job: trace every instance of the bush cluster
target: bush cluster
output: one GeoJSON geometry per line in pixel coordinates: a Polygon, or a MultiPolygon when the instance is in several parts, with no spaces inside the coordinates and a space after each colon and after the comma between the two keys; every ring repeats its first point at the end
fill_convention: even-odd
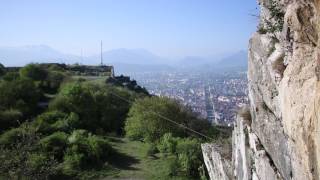
{"type": "MultiPolygon", "coordinates": [[[[82,82],[77,82],[73,83],[70,83],[63,87],[59,94],[57,96],[49,105],[49,110],[62,112],[68,115],[67,120],[63,121],[68,125],[72,124],[74,128],[86,129],[92,132],[114,132],[121,134],[123,130],[124,123],[131,104],[118,98],[117,96],[127,99],[129,101],[134,100],[136,96],[135,94],[123,89],[120,89],[105,85],[96,85],[88,83],[82,82]],[[115,94],[118,96],[113,95],[115,94]]],[[[63,126],[63,122],[57,122],[56,126],[63,126]]]]}
{"type": "Polygon", "coordinates": [[[194,138],[186,138],[174,137],[171,133],[167,133],[162,136],[157,144],[157,150],[153,150],[156,152],[159,151],[163,156],[174,155],[175,157],[174,161],[171,162],[169,167],[171,176],[175,176],[181,174],[193,177],[200,177],[201,173],[199,169],[203,163],[203,159],[201,150],[200,146],[201,140],[194,138]]]}
{"type": "Polygon", "coordinates": [[[177,102],[168,98],[152,97],[147,97],[143,99],[138,99],[132,106],[129,111],[125,126],[125,131],[128,138],[135,140],[143,140],[147,142],[153,142],[157,141],[166,133],[171,133],[175,136],[184,137],[194,135],[185,129],[184,127],[188,127],[205,134],[210,130],[210,125],[208,121],[200,119],[188,109],[184,107],[177,102]]]}
{"type": "Polygon", "coordinates": [[[96,84],[84,81],[66,82],[68,73],[64,69],[54,65],[30,64],[14,72],[5,72],[5,68],[0,67],[1,71],[0,78],[0,144],[1,155],[0,159],[3,163],[0,167],[0,175],[11,179],[18,178],[34,177],[36,179],[64,179],[73,177],[76,178],[79,173],[85,170],[89,170],[94,168],[98,169],[109,159],[112,149],[107,140],[95,134],[104,135],[108,133],[122,134],[125,120],[131,104],[118,98],[115,94],[131,101],[136,98],[144,95],[118,87],[105,84],[96,84]],[[41,104],[49,104],[47,108],[41,104]]]}
{"type": "Polygon", "coordinates": [[[9,130],[0,136],[0,145],[2,154],[0,160],[4,163],[0,167],[0,174],[10,177],[15,176],[27,177],[30,175],[20,171],[28,172],[32,174],[37,174],[49,167],[51,172],[47,174],[42,174],[40,179],[62,177],[76,177],[82,170],[101,167],[107,160],[112,151],[112,149],[107,140],[101,137],[92,134],[85,130],[73,130],[70,134],[63,132],[55,132],[47,136],[42,136],[34,131],[33,127],[31,124],[26,127],[21,127],[9,130]],[[37,138],[30,139],[34,136],[37,138]],[[14,167],[13,169],[8,167],[14,167]]]}
{"type": "Polygon", "coordinates": [[[159,151],[164,159],[167,156],[175,156],[174,160],[170,162],[169,169],[171,176],[185,175],[185,176],[197,178],[205,178],[205,173],[203,173],[203,160],[200,143],[205,141],[204,137],[200,137],[188,131],[185,127],[187,127],[206,135],[215,139],[222,137],[221,130],[211,126],[207,121],[197,118],[196,114],[193,114],[192,111],[173,100],[167,98],[157,97],[145,97],[147,98],[137,100],[132,106],[129,111],[125,126],[126,135],[129,139],[143,141],[149,144],[149,147],[146,152],[148,156],[155,156],[159,151]]]}
{"type": "Polygon", "coordinates": [[[52,94],[57,92],[60,86],[67,78],[67,74],[64,69],[60,68],[54,64],[50,65],[34,64],[29,64],[24,67],[19,71],[20,77],[30,79],[34,81],[43,92],[52,94]]]}

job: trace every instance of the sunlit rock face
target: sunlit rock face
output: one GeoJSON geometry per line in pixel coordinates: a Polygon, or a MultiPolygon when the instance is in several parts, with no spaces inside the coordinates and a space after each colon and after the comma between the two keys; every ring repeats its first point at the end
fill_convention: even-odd
{"type": "Polygon", "coordinates": [[[250,107],[251,118],[250,123],[242,117],[237,117],[233,134],[233,142],[232,179],[271,179],[299,180],[320,179],[320,71],[319,26],[320,0],[260,0],[260,21],[257,32],[250,39],[248,55],[249,64],[248,71],[250,107]]]}
{"type": "Polygon", "coordinates": [[[213,144],[202,144],[202,149],[203,153],[204,161],[208,170],[209,175],[211,179],[228,180],[232,178],[232,174],[231,170],[232,170],[230,158],[224,156],[223,150],[220,146],[213,144]]]}

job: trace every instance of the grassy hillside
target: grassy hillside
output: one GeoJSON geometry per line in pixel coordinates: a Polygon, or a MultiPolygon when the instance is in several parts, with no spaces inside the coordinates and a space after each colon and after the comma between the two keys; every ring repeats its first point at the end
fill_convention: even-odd
{"type": "Polygon", "coordinates": [[[200,144],[209,139],[213,140],[225,136],[226,132],[211,126],[206,120],[200,119],[189,109],[169,98],[151,96],[133,80],[124,76],[115,77],[111,81],[102,76],[72,76],[70,72],[56,65],[30,64],[14,72],[4,70],[0,75],[0,162],[0,177],[7,179],[47,179],[51,180],[60,179],[149,179],[206,179],[200,144]],[[185,129],[192,129],[200,134],[195,134],[185,129]]]}

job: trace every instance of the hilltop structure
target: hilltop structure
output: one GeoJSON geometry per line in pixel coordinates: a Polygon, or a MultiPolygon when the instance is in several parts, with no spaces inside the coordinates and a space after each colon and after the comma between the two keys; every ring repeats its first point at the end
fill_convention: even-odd
{"type": "Polygon", "coordinates": [[[97,66],[81,65],[70,65],[66,66],[67,69],[68,70],[73,73],[77,75],[88,76],[105,76],[114,77],[114,67],[112,66],[101,65],[97,66]]]}

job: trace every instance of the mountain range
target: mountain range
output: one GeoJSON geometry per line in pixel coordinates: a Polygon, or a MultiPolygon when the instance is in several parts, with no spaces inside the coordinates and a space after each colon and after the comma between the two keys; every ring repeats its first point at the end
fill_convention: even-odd
{"type": "MultiPolygon", "coordinates": [[[[156,71],[174,68],[205,68],[212,67],[216,68],[241,67],[247,67],[247,54],[244,50],[236,53],[231,53],[222,58],[212,57],[204,57],[190,56],[177,60],[172,60],[158,56],[144,49],[128,49],[122,48],[103,52],[103,59],[105,63],[114,65],[119,72],[136,71],[134,72],[143,71],[156,71]]],[[[29,63],[35,63],[54,62],[70,64],[78,63],[94,65],[100,64],[100,55],[95,55],[87,57],[83,57],[62,53],[46,45],[32,45],[34,46],[10,47],[0,47],[0,62],[6,66],[22,66],[29,63]]]]}

